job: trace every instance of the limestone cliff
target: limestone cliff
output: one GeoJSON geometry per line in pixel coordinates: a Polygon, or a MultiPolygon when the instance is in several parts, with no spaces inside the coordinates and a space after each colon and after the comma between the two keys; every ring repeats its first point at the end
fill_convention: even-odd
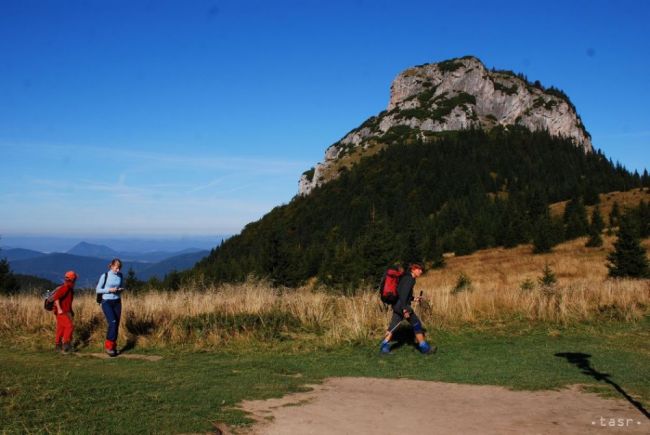
{"type": "Polygon", "coordinates": [[[351,165],[361,157],[391,144],[396,139],[405,140],[409,138],[427,141],[434,137],[437,132],[475,128],[489,129],[499,126],[519,125],[532,131],[547,130],[551,135],[569,138],[586,152],[592,152],[591,138],[571,102],[563,92],[551,87],[546,89],[538,83],[530,83],[523,76],[507,71],[488,70],[479,59],[471,56],[437,63],[423,65],[407,69],[396,77],[391,86],[391,95],[387,110],[369,119],[326,150],[324,161],[302,175],[299,184],[299,195],[309,194],[313,188],[335,178],[341,168],[351,165]]]}

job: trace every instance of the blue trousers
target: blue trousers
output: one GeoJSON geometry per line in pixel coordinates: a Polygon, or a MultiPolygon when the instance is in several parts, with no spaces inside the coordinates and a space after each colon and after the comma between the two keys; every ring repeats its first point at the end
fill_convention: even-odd
{"type": "Polygon", "coordinates": [[[108,328],[107,332],[106,339],[112,341],[117,341],[117,339],[122,307],[121,306],[121,300],[119,299],[117,300],[103,300],[101,304],[102,309],[106,318],[108,324],[108,328]]]}

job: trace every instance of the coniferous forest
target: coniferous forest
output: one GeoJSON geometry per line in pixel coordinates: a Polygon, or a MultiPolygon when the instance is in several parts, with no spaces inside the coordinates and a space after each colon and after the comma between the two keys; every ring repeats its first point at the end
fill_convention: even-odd
{"type": "MultiPolygon", "coordinates": [[[[342,169],[338,178],[316,189],[306,197],[297,196],[288,204],[276,207],[261,219],[247,225],[241,233],[225,241],[183,278],[201,278],[207,282],[239,282],[250,276],[265,278],[277,285],[296,286],[313,277],[330,288],[349,293],[363,284],[376,284],[387,266],[395,262],[424,261],[432,267],[444,265],[443,251],[465,256],[479,249],[499,246],[510,247],[533,241],[536,252],[546,252],[559,242],[589,234],[590,228],[584,206],[596,204],[601,193],[650,185],[647,173],[640,176],[609,160],[599,151],[586,154],[570,140],[551,136],[545,132],[532,132],[520,127],[499,127],[489,131],[471,130],[440,133],[424,142],[407,130],[391,144],[372,156],[366,157],[350,169],[342,169]],[[551,218],[548,204],[569,199],[563,218],[551,218]]],[[[643,205],[638,211],[642,221],[648,220],[648,206],[643,205]]]]}

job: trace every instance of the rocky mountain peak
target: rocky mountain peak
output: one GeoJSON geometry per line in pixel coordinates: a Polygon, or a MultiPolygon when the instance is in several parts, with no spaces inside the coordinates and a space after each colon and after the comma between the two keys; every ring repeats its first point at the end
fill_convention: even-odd
{"type": "Polygon", "coordinates": [[[412,67],[399,74],[391,84],[389,104],[386,110],[364,122],[326,150],[324,162],[305,172],[299,183],[299,195],[309,194],[313,188],[337,177],[340,169],[353,164],[362,156],[387,146],[396,135],[410,134],[421,140],[427,141],[438,132],[476,128],[491,129],[498,126],[522,126],[532,131],[544,130],[555,136],[569,138],[586,152],[592,152],[591,139],[569,98],[561,91],[552,87],[546,89],[538,82],[530,83],[525,76],[508,71],[488,70],[478,58],[471,56],[412,67]]]}

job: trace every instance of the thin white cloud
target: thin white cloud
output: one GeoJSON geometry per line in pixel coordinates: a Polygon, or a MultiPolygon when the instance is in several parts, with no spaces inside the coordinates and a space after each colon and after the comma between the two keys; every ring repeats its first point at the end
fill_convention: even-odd
{"type": "Polygon", "coordinates": [[[211,181],[206,184],[200,185],[192,188],[188,190],[188,193],[193,193],[211,188],[220,185],[224,181],[224,177],[220,177],[211,181]]]}
{"type": "Polygon", "coordinates": [[[301,162],[245,157],[212,157],[184,156],[179,154],[110,149],[119,156],[118,171],[89,171],[82,162],[103,160],[106,154],[106,147],[35,146],[31,147],[16,146],[17,158],[34,155],[45,161],[68,156],[75,161],[63,179],[40,171],[27,169],[0,193],[0,199],[9,206],[0,211],[0,220],[7,231],[48,231],[52,232],[79,231],[148,232],[236,232],[248,222],[258,219],[276,205],[289,199],[290,191],[285,192],[278,183],[284,185],[291,174],[303,169],[305,165],[301,162]],[[114,204],[116,213],[106,213],[114,204]],[[46,222],[38,216],[48,216],[46,222]]]}
{"type": "MultiPolygon", "coordinates": [[[[196,169],[231,170],[269,174],[274,173],[285,173],[289,171],[301,171],[311,163],[302,161],[243,156],[221,156],[191,155],[169,152],[159,152],[143,151],[126,148],[122,149],[111,146],[111,152],[119,157],[121,161],[128,162],[130,167],[137,163],[149,166],[155,164],[177,168],[196,169]]],[[[58,155],[64,155],[70,153],[76,156],[80,156],[86,153],[92,154],[91,158],[101,159],[105,157],[107,148],[93,145],[25,144],[18,145],[5,143],[0,143],[0,149],[19,148],[23,150],[28,148],[41,152],[45,150],[53,151],[58,155]]],[[[177,147],[182,149],[188,147],[177,147]]]]}

